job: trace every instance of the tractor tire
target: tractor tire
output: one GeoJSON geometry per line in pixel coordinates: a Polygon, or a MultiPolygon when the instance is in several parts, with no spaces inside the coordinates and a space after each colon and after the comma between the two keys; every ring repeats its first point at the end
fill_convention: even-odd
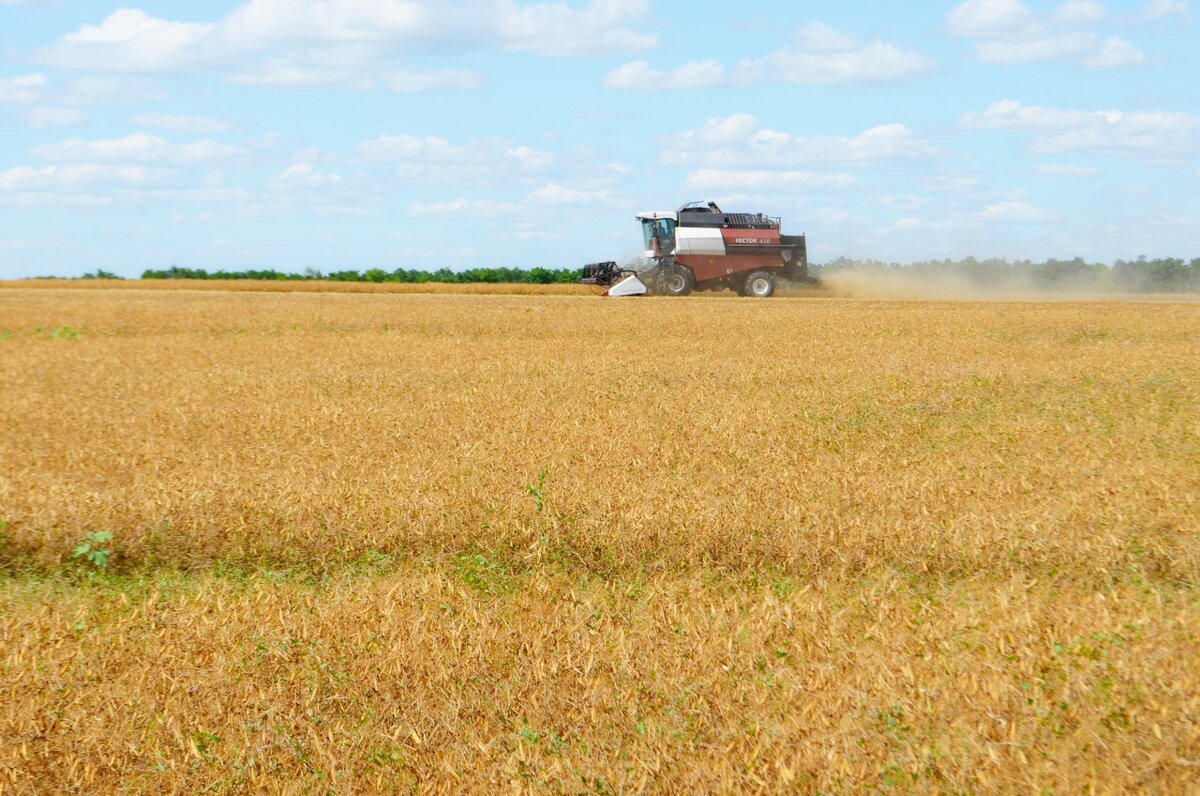
{"type": "Polygon", "coordinates": [[[670,296],[686,296],[693,292],[695,285],[694,275],[690,268],[680,265],[676,265],[669,274],[662,275],[659,285],[659,289],[654,292],[670,296]]]}
{"type": "Polygon", "coordinates": [[[752,272],[746,276],[742,284],[741,295],[746,297],[767,298],[773,295],[775,291],[775,277],[768,271],[761,270],[752,272]]]}

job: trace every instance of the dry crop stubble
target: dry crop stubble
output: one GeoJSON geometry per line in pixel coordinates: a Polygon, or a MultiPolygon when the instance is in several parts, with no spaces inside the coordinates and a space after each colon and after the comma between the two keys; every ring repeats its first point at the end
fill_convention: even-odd
{"type": "Polygon", "coordinates": [[[765,789],[1182,788],[1200,773],[1195,620],[1200,467],[1200,311],[1195,304],[1125,303],[597,300],[591,297],[286,294],[0,290],[0,385],[5,393],[0,459],[4,680],[0,757],[11,785],[192,790],[205,785],[447,789],[765,789]],[[84,578],[73,545],[100,529],[114,532],[111,570],[84,578]]]}

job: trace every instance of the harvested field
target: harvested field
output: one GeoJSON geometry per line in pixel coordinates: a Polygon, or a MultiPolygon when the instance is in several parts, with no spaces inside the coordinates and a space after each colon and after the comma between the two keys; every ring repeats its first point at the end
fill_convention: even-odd
{"type": "Polygon", "coordinates": [[[1200,307],[1187,302],[966,302],[703,298],[612,301],[573,295],[418,295],[154,290],[0,289],[0,791],[438,791],[447,792],[1192,791],[1200,782],[1200,307]]]}

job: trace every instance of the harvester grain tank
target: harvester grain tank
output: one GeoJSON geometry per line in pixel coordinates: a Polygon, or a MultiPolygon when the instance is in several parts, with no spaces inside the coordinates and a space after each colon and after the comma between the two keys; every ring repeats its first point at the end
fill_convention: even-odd
{"type": "Polygon", "coordinates": [[[647,267],[622,269],[613,261],[589,264],[584,269],[583,283],[606,286],[605,296],[623,296],[648,294],[684,296],[696,290],[714,291],[731,289],[742,295],[763,298],[773,295],[779,278],[798,283],[808,281],[805,235],[785,235],[781,233],[781,219],[760,213],[724,212],[714,201],[690,203],[673,212],[651,211],[636,215],[642,227],[647,267]]]}

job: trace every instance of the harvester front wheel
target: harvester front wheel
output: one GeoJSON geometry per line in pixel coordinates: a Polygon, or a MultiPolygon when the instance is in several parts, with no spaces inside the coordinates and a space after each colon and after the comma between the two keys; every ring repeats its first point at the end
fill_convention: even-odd
{"type": "Polygon", "coordinates": [[[775,290],[775,279],[769,271],[754,271],[747,275],[743,283],[741,294],[748,297],[765,298],[772,296],[775,290]]]}
{"type": "Polygon", "coordinates": [[[685,266],[677,265],[667,273],[663,275],[661,282],[662,292],[671,296],[687,296],[693,291],[695,284],[694,276],[691,270],[685,266]]]}

